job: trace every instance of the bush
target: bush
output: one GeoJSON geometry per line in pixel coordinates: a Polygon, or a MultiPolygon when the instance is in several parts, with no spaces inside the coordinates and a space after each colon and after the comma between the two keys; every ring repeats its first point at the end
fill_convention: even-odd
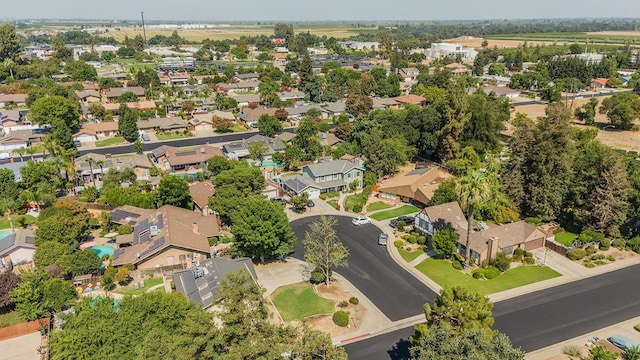
{"type": "Polygon", "coordinates": [[[617,239],[613,241],[611,245],[619,250],[624,250],[626,247],[626,241],[622,239],[617,239]]]}
{"type": "Polygon", "coordinates": [[[516,248],[513,253],[514,256],[524,256],[525,251],[523,250],[525,249],[520,248],[516,248]]]}
{"type": "Polygon", "coordinates": [[[420,235],[416,237],[417,243],[421,245],[424,245],[426,242],[426,237],[424,236],[420,236],[420,235]]]}
{"type": "Polygon", "coordinates": [[[352,208],[352,211],[356,213],[361,213],[363,208],[363,203],[359,202],[358,202],[354,204],[352,208]]]}
{"type": "Polygon", "coordinates": [[[332,317],[333,323],[341,327],[345,327],[348,325],[349,321],[349,312],[343,311],[336,311],[333,315],[332,317]]]}
{"type": "Polygon", "coordinates": [[[458,261],[453,261],[452,263],[452,267],[457,270],[462,270],[463,268],[463,264],[458,261]]]}
{"type": "Polygon", "coordinates": [[[596,265],[590,262],[586,262],[585,264],[584,262],[584,266],[588,268],[594,268],[596,265]]]}
{"type": "Polygon", "coordinates": [[[640,332],[640,324],[638,324],[634,326],[634,329],[639,332],[640,332]]]}
{"type": "Polygon", "coordinates": [[[602,265],[606,264],[606,262],[602,260],[597,260],[593,262],[597,265],[602,265]]]}
{"type": "Polygon", "coordinates": [[[501,272],[496,268],[492,266],[488,266],[484,271],[484,272],[486,279],[493,279],[499,276],[501,272]]]}
{"type": "Polygon", "coordinates": [[[395,240],[394,243],[393,243],[396,248],[400,248],[404,245],[404,241],[400,240],[395,240]]]}
{"type": "Polygon", "coordinates": [[[460,254],[456,252],[452,256],[453,260],[457,260],[458,262],[463,263],[464,261],[464,257],[460,254]]]}
{"type": "Polygon", "coordinates": [[[486,260],[482,260],[480,266],[481,268],[485,268],[485,269],[487,268],[489,264],[487,260],[485,259],[486,260]]]}
{"type": "Polygon", "coordinates": [[[356,297],[350,297],[349,302],[350,303],[354,305],[358,305],[359,303],[359,299],[356,297]]]}
{"type": "Polygon", "coordinates": [[[533,256],[534,255],[530,252],[526,251],[524,253],[524,257],[527,258],[532,258],[533,256]]]}
{"type": "Polygon", "coordinates": [[[407,241],[411,244],[415,244],[417,241],[417,237],[414,235],[409,235],[407,239],[407,241]]]}
{"type": "Polygon", "coordinates": [[[585,250],[587,256],[594,254],[598,251],[597,250],[594,245],[590,244],[590,246],[589,244],[585,250]]]}
{"type": "Polygon", "coordinates": [[[601,254],[596,254],[590,257],[591,260],[600,260],[605,259],[605,255],[601,254]]]}
{"type": "Polygon", "coordinates": [[[338,303],[337,306],[341,308],[345,308],[349,306],[349,303],[346,301],[342,301],[338,303]]]}
{"type": "Polygon", "coordinates": [[[536,260],[532,257],[526,257],[522,259],[523,264],[525,264],[530,265],[535,264],[536,260]]]}
{"type": "Polygon", "coordinates": [[[630,248],[632,250],[638,253],[640,253],[640,236],[637,236],[633,238],[626,242],[626,246],[630,248]]]}
{"type": "Polygon", "coordinates": [[[327,193],[323,193],[319,195],[319,198],[322,200],[326,200],[328,197],[327,193]]]}
{"type": "Polygon", "coordinates": [[[604,238],[604,239],[600,241],[599,248],[601,250],[605,251],[609,249],[611,245],[611,240],[608,238],[604,238]]]}
{"type": "Polygon", "coordinates": [[[502,272],[506,271],[510,268],[511,258],[506,255],[506,254],[502,252],[498,252],[495,259],[494,260],[492,265],[502,272]]]}
{"type": "Polygon", "coordinates": [[[583,258],[587,255],[585,250],[578,248],[576,248],[568,251],[566,256],[572,260],[579,260],[583,258]]]}
{"type": "Polygon", "coordinates": [[[574,345],[566,345],[562,350],[563,354],[568,355],[574,357],[581,357],[582,355],[582,353],[579,347],[574,345]]]}
{"type": "Polygon", "coordinates": [[[528,217],[524,219],[525,222],[534,226],[537,226],[541,224],[542,222],[543,221],[539,218],[533,217],[528,217]]]}
{"type": "MultiPolygon", "coordinates": [[[[311,272],[310,281],[313,284],[317,284],[325,282],[325,275],[321,267],[317,267],[311,272]]],[[[331,278],[332,274],[332,270],[329,270],[329,277],[331,278]]]]}
{"type": "Polygon", "coordinates": [[[125,224],[123,224],[118,226],[117,231],[119,235],[124,235],[133,233],[133,228],[131,225],[125,224]]]}
{"type": "Polygon", "coordinates": [[[610,255],[607,257],[607,260],[611,262],[615,262],[616,260],[616,258],[614,256],[610,255]]]}
{"type": "Polygon", "coordinates": [[[406,241],[411,235],[407,234],[405,234],[401,236],[402,239],[406,241]]]}
{"type": "Polygon", "coordinates": [[[479,269],[475,269],[472,273],[473,278],[477,279],[481,279],[485,278],[485,269],[481,268],[477,268],[479,269]]]}

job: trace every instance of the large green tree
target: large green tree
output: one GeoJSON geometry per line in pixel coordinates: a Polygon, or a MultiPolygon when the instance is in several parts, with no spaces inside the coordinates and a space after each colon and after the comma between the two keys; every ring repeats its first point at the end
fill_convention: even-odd
{"type": "Polygon", "coordinates": [[[55,96],[43,97],[38,99],[30,106],[30,115],[32,120],[38,124],[47,124],[51,125],[52,131],[50,136],[57,144],[68,150],[75,148],[73,141],[72,135],[78,128],[80,116],[77,106],[65,97],[53,95],[55,96]]]}
{"type": "Polygon", "coordinates": [[[633,121],[640,117],[640,95],[630,92],[623,92],[621,93],[617,93],[610,97],[603,100],[599,112],[606,115],[612,125],[619,129],[624,130],[631,129],[634,125],[633,121]]]}
{"type": "Polygon", "coordinates": [[[40,214],[37,221],[36,238],[36,243],[40,244],[47,241],[56,241],[60,243],[73,246],[79,242],[88,232],[90,227],[89,222],[91,216],[85,207],[71,200],[64,199],[56,202],[50,207],[43,209],[40,214]]]}
{"type": "Polygon", "coordinates": [[[1,63],[8,59],[13,61],[17,61],[19,57],[20,53],[20,45],[18,37],[16,32],[12,26],[8,23],[0,26],[0,63],[1,63]]]}
{"type": "Polygon", "coordinates": [[[310,224],[309,230],[305,232],[305,237],[302,241],[305,250],[304,255],[304,261],[319,268],[323,271],[326,285],[329,284],[331,271],[336,267],[348,265],[347,259],[349,251],[337,236],[337,232],[334,228],[337,223],[336,218],[321,216],[320,219],[310,224]]]}
{"type": "Polygon", "coordinates": [[[21,318],[26,321],[31,321],[55,314],[55,313],[65,309],[77,296],[72,284],[70,282],[60,279],[50,279],[46,273],[41,270],[31,269],[20,272],[21,282],[11,293],[11,297],[16,306],[16,310],[21,318]]]}
{"type": "Polygon", "coordinates": [[[128,142],[132,143],[139,138],[139,131],[137,123],[139,116],[138,111],[134,109],[130,109],[126,104],[121,104],[119,108],[118,129],[120,135],[124,137],[128,142]]]}
{"type": "Polygon", "coordinates": [[[459,237],[457,232],[455,230],[448,228],[441,228],[434,233],[432,237],[432,246],[434,251],[439,255],[444,257],[448,257],[456,253],[457,246],[457,242],[459,237]]]}
{"type": "Polygon", "coordinates": [[[287,217],[282,207],[269,201],[265,198],[253,197],[246,200],[240,209],[231,214],[232,227],[231,231],[235,237],[234,246],[234,251],[239,254],[263,261],[268,257],[288,255],[293,249],[293,245],[295,242],[295,237],[291,230],[287,217]]]}
{"type": "Polygon", "coordinates": [[[467,232],[465,244],[465,267],[468,268],[471,260],[471,252],[470,239],[473,226],[474,210],[477,206],[486,201],[491,193],[487,179],[483,172],[476,171],[468,174],[458,179],[456,186],[456,192],[463,209],[466,209],[467,219],[467,232]]]}
{"type": "Polygon", "coordinates": [[[189,185],[186,180],[181,177],[174,175],[164,175],[160,180],[156,193],[157,202],[159,207],[165,205],[171,205],[187,209],[191,209],[193,206],[193,199],[190,194],[189,189],[189,185]]]}
{"type": "Polygon", "coordinates": [[[493,93],[488,95],[483,91],[476,91],[474,94],[468,97],[468,111],[471,115],[464,126],[461,138],[462,147],[468,146],[472,146],[477,153],[482,155],[488,152],[494,151],[498,149],[500,144],[500,132],[510,115],[510,106],[508,100],[500,97],[493,93]]]}

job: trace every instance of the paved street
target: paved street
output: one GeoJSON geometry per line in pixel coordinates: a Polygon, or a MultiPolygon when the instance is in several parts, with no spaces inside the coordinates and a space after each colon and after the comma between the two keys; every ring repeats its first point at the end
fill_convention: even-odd
{"type": "MultiPolygon", "coordinates": [[[[436,295],[432,290],[403,269],[392,259],[387,251],[386,247],[377,245],[377,236],[382,231],[373,225],[355,226],[351,224],[351,217],[337,216],[338,222],[336,229],[339,237],[350,250],[349,267],[336,269],[340,274],[354,285],[384,313],[390,320],[395,321],[422,313],[422,306],[427,302],[432,302],[436,295]]],[[[319,217],[307,217],[295,221],[291,223],[292,228],[299,240],[303,238],[309,224],[319,217]]],[[[294,257],[302,259],[304,253],[301,241],[297,241],[294,257]]]]}

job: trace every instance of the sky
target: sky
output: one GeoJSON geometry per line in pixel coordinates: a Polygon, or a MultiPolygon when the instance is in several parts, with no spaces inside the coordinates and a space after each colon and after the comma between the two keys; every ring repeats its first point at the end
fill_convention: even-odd
{"type": "Polygon", "coordinates": [[[453,1],[415,0],[250,0],[239,1],[219,0],[200,1],[186,0],[115,0],[97,1],[75,0],[30,0],[26,1],[6,1],[2,6],[0,18],[11,19],[35,18],[42,19],[138,19],[142,10],[145,14],[145,20],[186,20],[219,22],[230,21],[320,21],[333,20],[337,21],[360,20],[453,20],[498,19],[568,18],[640,17],[640,3],[636,0],[536,0],[532,1],[520,0],[457,0],[453,1]]]}

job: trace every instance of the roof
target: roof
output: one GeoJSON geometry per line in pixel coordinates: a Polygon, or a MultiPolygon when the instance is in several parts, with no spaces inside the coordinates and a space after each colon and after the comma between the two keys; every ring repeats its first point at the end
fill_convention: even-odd
{"type": "Polygon", "coordinates": [[[191,300],[202,305],[205,308],[211,306],[215,297],[217,288],[226,275],[243,269],[249,272],[255,281],[257,278],[253,264],[250,259],[246,258],[231,259],[211,258],[204,261],[201,266],[197,266],[190,270],[179,271],[173,274],[173,280],[177,291],[181,293],[191,300]]]}
{"type": "Polygon", "coordinates": [[[26,101],[27,95],[25,94],[0,94],[0,102],[7,103],[5,102],[19,103],[23,103],[26,101]]]}
{"type": "Polygon", "coordinates": [[[230,93],[232,94],[229,94],[229,98],[233,98],[234,99],[239,103],[247,102],[248,103],[259,103],[260,101],[260,95],[258,94],[243,94],[239,95],[234,93],[230,93]]]}
{"type": "MultiPolygon", "coordinates": [[[[546,238],[546,235],[540,230],[524,221],[516,222],[490,228],[486,230],[473,232],[471,235],[471,249],[479,253],[485,250],[488,246],[488,242],[490,239],[497,240],[499,248],[504,248],[528,242],[529,241],[541,238],[546,238]]],[[[466,242],[466,238],[457,240],[462,243],[466,242]]]]}
{"type": "Polygon", "coordinates": [[[413,94],[410,94],[406,95],[402,95],[397,97],[391,98],[394,100],[399,103],[407,104],[420,105],[426,101],[427,100],[423,97],[418,95],[413,94]]]}
{"type": "Polygon", "coordinates": [[[521,92],[518,90],[511,89],[507,87],[501,87],[489,85],[484,85],[486,86],[480,87],[484,92],[488,94],[492,92],[500,96],[504,96],[509,95],[518,94],[521,92]]]}
{"type": "Polygon", "coordinates": [[[309,187],[317,187],[315,183],[308,183],[306,178],[301,176],[293,176],[295,177],[290,177],[284,180],[284,185],[296,193],[299,194],[309,187]]]}
{"type": "Polygon", "coordinates": [[[201,145],[200,147],[193,149],[182,149],[166,145],[161,146],[152,150],[152,155],[156,157],[156,159],[164,158],[172,166],[179,166],[195,164],[199,164],[205,162],[214,156],[223,155],[222,150],[217,147],[206,145],[201,145]]]}
{"type": "Polygon", "coordinates": [[[276,108],[256,108],[254,109],[246,108],[244,109],[243,109],[240,115],[241,119],[245,121],[258,121],[260,116],[264,114],[267,114],[273,117],[278,109],[276,108]]]}
{"type": "Polygon", "coordinates": [[[591,81],[594,82],[603,86],[605,86],[608,82],[609,79],[605,78],[598,78],[591,81]]]}
{"type": "Polygon", "coordinates": [[[112,121],[102,121],[104,122],[96,123],[86,123],[82,125],[81,129],[88,130],[94,132],[118,131],[118,122],[112,121]]]}
{"type": "Polygon", "coordinates": [[[215,188],[211,181],[207,180],[206,181],[200,182],[190,186],[189,188],[189,192],[193,199],[195,204],[200,208],[205,208],[208,204],[209,198],[215,194],[215,188]]]}
{"type": "Polygon", "coordinates": [[[337,137],[334,133],[330,132],[322,132],[318,134],[318,135],[320,139],[320,144],[323,146],[332,146],[342,141],[342,140],[337,137]]]}
{"type": "MultiPolygon", "coordinates": [[[[152,109],[156,107],[156,103],[153,101],[148,100],[148,101],[130,102],[126,103],[127,108],[138,109],[152,109]]],[[[106,109],[104,110],[114,111],[118,110],[121,104],[119,103],[109,103],[105,104],[102,105],[106,109]]]]}
{"type": "Polygon", "coordinates": [[[224,119],[235,120],[235,116],[234,116],[233,112],[227,111],[214,110],[211,115],[214,116],[219,117],[224,119]]]}
{"type": "Polygon", "coordinates": [[[309,170],[313,175],[315,177],[340,173],[340,174],[344,174],[354,168],[364,171],[359,162],[352,162],[345,160],[330,160],[332,161],[322,162],[306,165],[303,167],[309,170]]]}
{"type": "Polygon", "coordinates": [[[285,150],[285,146],[281,139],[277,138],[272,138],[257,134],[249,138],[244,141],[245,145],[248,149],[251,144],[260,142],[267,146],[269,149],[266,154],[267,155],[271,154],[274,152],[283,151],[285,150]]]}
{"type": "Polygon", "coordinates": [[[277,95],[281,100],[294,99],[302,99],[305,97],[305,93],[300,91],[296,91],[288,92],[284,91],[286,92],[281,92],[277,93],[277,95]]]}
{"type": "Polygon", "coordinates": [[[76,95],[81,99],[92,96],[98,98],[100,98],[100,93],[96,90],[81,90],[79,91],[75,91],[76,95]]]}
{"type": "Polygon", "coordinates": [[[283,132],[279,134],[275,137],[277,138],[284,142],[288,142],[292,140],[296,136],[295,133],[289,132],[283,132]]]}
{"type": "Polygon", "coordinates": [[[441,205],[426,207],[422,212],[429,217],[429,221],[433,224],[434,230],[436,230],[447,227],[456,230],[460,236],[459,239],[465,238],[465,236],[467,229],[467,220],[458,203],[456,202],[449,202],[441,205]]]}
{"type": "Polygon", "coordinates": [[[145,89],[142,87],[124,87],[120,88],[114,88],[104,89],[103,92],[107,98],[116,98],[125,93],[130,92],[134,93],[137,96],[144,96],[145,94],[145,89]]]}
{"type": "Polygon", "coordinates": [[[303,115],[307,113],[309,110],[313,109],[317,109],[324,113],[328,112],[327,111],[319,105],[315,104],[309,104],[307,105],[303,105],[285,108],[289,116],[299,115],[303,115]]]}
{"type": "Polygon", "coordinates": [[[35,234],[33,230],[29,229],[16,228],[15,232],[12,233],[0,240],[0,257],[3,257],[7,255],[17,248],[24,248],[35,249],[35,234]]]}
{"type": "Polygon", "coordinates": [[[398,175],[394,176],[389,179],[385,180],[379,188],[379,191],[398,195],[416,200],[424,204],[428,203],[434,192],[442,181],[453,176],[446,171],[436,166],[416,169],[414,165],[403,167],[398,175]]]}
{"type": "Polygon", "coordinates": [[[222,83],[218,84],[218,88],[221,89],[225,90],[240,89],[251,89],[259,87],[260,81],[238,81],[240,82],[232,83],[222,83]]]}
{"type": "Polygon", "coordinates": [[[219,235],[220,230],[215,216],[205,216],[193,211],[169,205],[166,205],[158,209],[142,209],[131,206],[123,206],[110,211],[113,223],[132,225],[134,229],[132,246],[118,249],[114,254],[113,265],[116,266],[128,263],[137,264],[145,261],[171,246],[209,255],[210,249],[207,238],[219,235]]]}
{"type": "Polygon", "coordinates": [[[331,103],[327,103],[324,107],[326,110],[332,113],[341,113],[346,111],[346,102],[343,100],[339,100],[331,103]]]}
{"type": "Polygon", "coordinates": [[[391,106],[398,105],[399,103],[393,99],[391,98],[373,98],[373,109],[377,109],[384,108],[391,106]]]}
{"type": "Polygon", "coordinates": [[[142,130],[147,129],[156,129],[167,130],[184,129],[188,126],[181,117],[162,117],[160,118],[150,118],[146,120],[141,119],[137,121],[138,128],[142,130]]]}

